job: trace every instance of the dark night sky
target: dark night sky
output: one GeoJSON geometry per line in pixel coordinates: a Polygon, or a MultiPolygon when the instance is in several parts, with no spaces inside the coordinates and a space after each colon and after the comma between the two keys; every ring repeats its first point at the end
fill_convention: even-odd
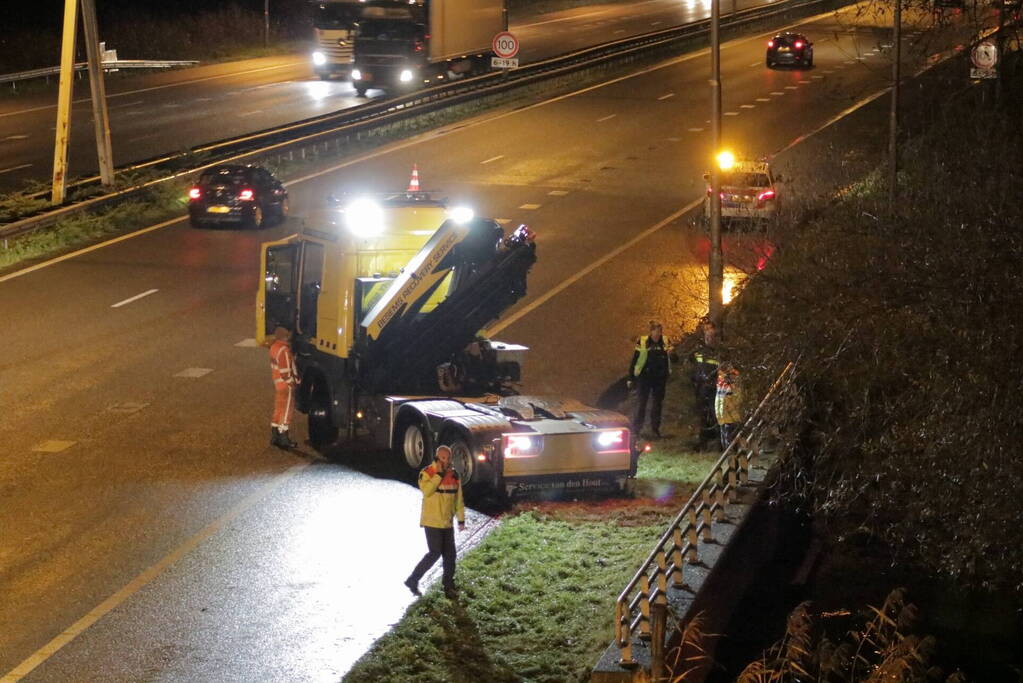
{"type": "MultiPolygon", "coordinates": [[[[166,16],[181,12],[193,12],[227,6],[234,4],[257,11],[262,11],[262,0],[95,0],[100,20],[112,13],[141,12],[155,16],[166,16]]],[[[9,29],[20,27],[43,27],[59,25],[63,14],[64,0],[34,0],[27,2],[19,0],[2,0],[4,25],[9,29]]],[[[271,7],[279,1],[271,0],[271,7]]]]}

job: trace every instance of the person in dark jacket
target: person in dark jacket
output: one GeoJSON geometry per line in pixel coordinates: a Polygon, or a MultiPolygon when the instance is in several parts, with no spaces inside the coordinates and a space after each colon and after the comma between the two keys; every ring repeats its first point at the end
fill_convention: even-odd
{"type": "Polygon", "coordinates": [[[646,420],[647,404],[650,400],[650,421],[652,432],[655,438],[660,438],[661,416],[667,380],[670,374],[670,360],[671,346],[669,340],[663,336],[661,324],[651,320],[648,335],[641,336],[638,341],[630,364],[628,373],[630,386],[637,385],[637,402],[633,425],[634,433],[639,434],[646,420]]]}
{"type": "Polygon", "coordinates": [[[694,402],[700,422],[699,448],[703,449],[709,443],[716,443],[719,437],[715,409],[715,405],[719,362],[717,358],[716,328],[712,321],[705,319],[702,323],[702,339],[691,355],[692,365],[692,373],[691,378],[694,390],[694,402]]]}

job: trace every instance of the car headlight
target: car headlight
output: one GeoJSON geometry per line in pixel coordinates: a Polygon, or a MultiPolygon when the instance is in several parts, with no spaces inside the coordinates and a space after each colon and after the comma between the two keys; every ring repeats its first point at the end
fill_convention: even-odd
{"type": "Polygon", "coordinates": [[[541,435],[516,433],[517,434],[506,434],[502,435],[503,447],[503,453],[505,458],[523,458],[539,456],[543,449],[543,439],[541,435]]]}
{"type": "Polygon", "coordinates": [[[409,69],[403,69],[399,75],[399,80],[404,83],[411,82],[413,78],[413,72],[409,69]]]}
{"type": "Polygon", "coordinates": [[[358,81],[362,79],[362,75],[360,70],[356,68],[351,70],[351,80],[358,81]]]}
{"type": "Polygon", "coordinates": [[[462,224],[470,222],[474,217],[474,213],[471,208],[464,206],[457,206],[452,208],[447,212],[449,216],[455,223],[462,224]]]}
{"type": "Polygon", "coordinates": [[[344,220],[346,226],[355,236],[365,238],[377,236],[384,231],[384,213],[382,207],[373,200],[366,198],[360,198],[348,204],[344,211],[344,220]]]}
{"type": "Polygon", "coordinates": [[[322,52],[316,51],[312,53],[312,60],[315,66],[322,66],[326,64],[327,60],[326,55],[322,52]]]}

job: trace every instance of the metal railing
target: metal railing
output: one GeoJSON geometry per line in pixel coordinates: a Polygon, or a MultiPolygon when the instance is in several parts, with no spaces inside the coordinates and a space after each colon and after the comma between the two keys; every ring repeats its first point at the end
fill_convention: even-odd
{"type": "MultiPolygon", "coordinates": [[[[104,70],[130,69],[153,69],[195,65],[199,62],[194,60],[106,60],[101,63],[104,70]]],[[[0,74],[0,84],[11,83],[40,78],[59,75],[61,67],[48,67],[6,74],[0,74]]],[[[78,72],[85,71],[88,65],[84,62],[74,64],[74,70],[78,72]]]]}
{"type": "Polygon", "coordinates": [[[615,643],[620,651],[619,664],[625,668],[638,665],[632,654],[633,639],[650,640],[652,635],[651,606],[667,604],[669,583],[675,589],[686,589],[686,566],[699,564],[699,542],[713,542],[712,523],[724,520],[726,504],[735,502],[739,489],[747,484],[751,467],[763,450],[766,440],[779,438],[775,428],[784,420],[790,418],[798,400],[793,383],[794,363],[789,363],[778,376],[762,400],[708,474],[676,516],[639,569],[616,600],[614,621],[615,643]]]}
{"type": "MultiPolygon", "coordinates": [[[[337,149],[342,139],[347,141],[372,131],[445,108],[486,97],[502,94],[517,88],[619,61],[629,61],[706,33],[709,29],[709,19],[606,43],[529,64],[514,70],[463,79],[396,97],[238,137],[215,142],[184,152],[151,159],[117,170],[127,172],[167,168],[167,175],[124,190],[99,195],[0,225],[0,239],[7,240],[51,225],[67,215],[90,210],[128,198],[154,185],[224,163],[249,163],[264,159],[291,157],[298,151],[304,159],[307,151],[316,154],[332,145],[337,149]],[[190,156],[203,159],[202,165],[188,163],[190,156]]],[[[852,0],[789,0],[781,3],[737,11],[723,18],[722,25],[727,28],[765,19],[806,7],[839,5],[852,0]]],[[[98,176],[69,184],[69,189],[83,190],[98,185],[98,176]]],[[[49,192],[41,192],[37,198],[45,198],[49,192]]]]}

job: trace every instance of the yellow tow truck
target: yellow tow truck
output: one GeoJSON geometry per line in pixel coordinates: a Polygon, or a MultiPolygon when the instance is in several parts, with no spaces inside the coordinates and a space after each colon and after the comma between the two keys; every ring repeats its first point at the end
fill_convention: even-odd
{"type": "Polygon", "coordinates": [[[478,332],[525,295],[527,274],[536,259],[533,235],[524,225],[507,235],[498,223],[421,191],[326,202],[328,206],[308,216],[299,234],[261,245],[261,282],[257,297],[257,339],[265,344],[278,324],[290,329],[301,379],[296,405],[308,418],[310,443],[319,448],[367,434],[401,466],[415,471],[427,464],[436,445],[448,444],[465,486],[505,494],[560,489],[625,488],[635,473],[637,450],[625,415],[593,408],[571,399],[517,395],[515,387],[520,380],[520,360],[526,347],[486,339],[478,332]]]}

